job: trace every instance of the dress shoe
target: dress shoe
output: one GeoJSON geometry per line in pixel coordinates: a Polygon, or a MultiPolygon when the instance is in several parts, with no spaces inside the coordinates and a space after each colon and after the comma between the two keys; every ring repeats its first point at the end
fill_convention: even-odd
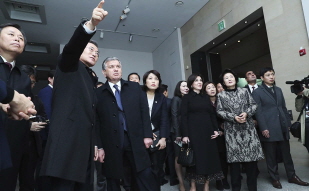
{"type": "Polygon", "coordinates": [[[174,186],[179,184],[179,182],[176,178],[175,180],[170,180],[170,186],[174,186]]]}
{"type": "Polygon", "coordinates": [[[164,179],[162,180],[161,181],[161,186],[169,182],[167,181],[169,180],[164,179]]]}
{"type": "Polygon", "coordinates": [[[223,191],[224,189],[222,180],[217,180],[216,183],[216,189],[220,191],[223,191]]]}
{"type": "Polygon", "coordinates": [[[309,186],[309,183],[307,182],[302,181],[298,176],[294,175],[291,179],[288,180],[289,183],[293,183],[303,186],[309,186]]]}
{"type": "Polygon", "coordinates": [[[282,186],[279,180],[273,180],[272,183],[273,187],[278,189],[282,189],[282,186]]]}

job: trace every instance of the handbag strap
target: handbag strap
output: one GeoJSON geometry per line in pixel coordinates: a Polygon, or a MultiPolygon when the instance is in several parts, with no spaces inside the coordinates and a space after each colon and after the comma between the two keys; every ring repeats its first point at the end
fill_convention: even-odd
{"type": "Polygon", "coordinates": [[[303,106],[299,115],[297,119],[297,121],[299,121],[304,109],[308,103],[309,99],[307,97],[305,103],[303,106]]]}

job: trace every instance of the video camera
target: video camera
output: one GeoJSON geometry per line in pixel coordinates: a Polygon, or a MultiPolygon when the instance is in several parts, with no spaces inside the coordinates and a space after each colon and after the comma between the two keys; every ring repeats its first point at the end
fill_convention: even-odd
{"type": "Polygon", "coordinates": [[[303,85],[305,85],[305,87],[308,87],[309,83],[309,74],[308,76],[303,79],[304,80],[298,81],[300,80],[290,81],[286,81],[286,84],[294,84],[291,87],[291,92],[297,95],[298,93],[303,91],[304,89],[303,85]]]}

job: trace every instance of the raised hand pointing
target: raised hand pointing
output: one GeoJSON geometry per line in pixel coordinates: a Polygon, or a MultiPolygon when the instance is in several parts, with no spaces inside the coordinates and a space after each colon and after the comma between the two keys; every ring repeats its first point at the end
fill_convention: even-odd
{"type": "Polygon", "coordinates": [[[94,8],[91,19],[86,25],[92,30],[94,30],[95,26],[96,26],[107,16],[108,12],[103,9],[104,0],[100,1],[100,2],[96,8],[94,8]]]}

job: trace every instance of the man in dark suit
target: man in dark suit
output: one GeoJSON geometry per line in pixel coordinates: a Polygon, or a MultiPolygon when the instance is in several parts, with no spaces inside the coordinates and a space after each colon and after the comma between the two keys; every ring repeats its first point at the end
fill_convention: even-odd
{"type": "MultiPolygon", "coordinates": [[[[44,106],[45,112],[48,120],[52,119],[51,118],[52,98],[52,94],[53,86],[55,71],[50,71],[48,74],[48,85],[44,88],[39,91],[38,96],[42,102],[44,106]]],[[[38,162],[36,173],[36,190],[41,191],[49,190],[50,186],[49,180],[45,177],[39,177],[39,173],[41,168],[42,162],[42,158],[40,158],[38,162]]],[[[40,131],[39,132],[41,136],[42,142],[42,155],[44,155],[45,147],[46,147],[47,139],[49,131],[49,125],[46,125],[45,128],[40,131]]]]}
{"type": "Polygon", "coordinates": [[[120,179],[122,179],[124,175],[124,163],[131,165],[139,190],[144,191],[156,190],[156,182],[150,167],[151,165],[149,156],[146,149],[149,148],[152,143],[152,132],[146,95],[141,89],[139,84],[134,82],[124,81],[122,78],[122,67],[118,58],[113,57],[104,59],[106,60],[102,63],[103,73],[107,79],[107,82],[96,90],[96,92],[98,99],[97,111],[98,121],[97,125],[99,126],[101,140],[101,144],[99,146],[103,148],[100,152],[104,152],[106,157],[104,159],[103,168],[103,172],[107,178],[107,191],[120,191],[120,179]]]}
{"type": "Polygon", "coordinates": [[[309,186],[309,183],[302,181],[295,173],[294,165],[292,159],[290,152],[289,135],[289,127],[291,126],[291,122],[287,110],[283,94],[281,89],[274,85],[275,81],[275,73],[273,69],[269,67],[265,68],[262,68],[260,72],[260,76],[263,81],[262,85],[256,90],[254,90],[252,95],[258,106],[257,111],[255,115],[259,125],[259,128],[262,134],[260,137],[261,142],[263,142],[267,165],[268,171],[272,179],[272,186],[279,189],[283,188],[279,180],[278,168],[276,150],[279,149],[282,154],[283,160],[287,175],[289,183],[293,183],[304,186],[309,186]]]}
{"type": "Polygon", "coordinates": [[[250,93],[251,93],[260,86],[256,83],[256,78],[257,80],[255,73],[253,71],[249,71],[247,72],[246,73],[245,78],[248,84],[243,88],[247,88],[250,93]]]}
{"type": "MultiPolygon", "coordinates": [[[[23,119],[29,119],[29,116],[25,114],[25,113],[34,114],[37,112],[36,111],[32,109],[34,105],[33,104],[28,98],[21,94],[20,94],[9,87],[5,85],[7,84],[2,80],[0,80],[0,102],[1,108],[7,111],[7,108],[9,108],[9,113],[14,116],[17,119],[25,118],[23,119]],[[19,115],[20,110],[26,112],[20,115],[19,115]],[[6,107],[2,104],[8,104],[8,107],[6,107]],[[32,111],[28,111],[29,107],[32,111]]],[[[5,134],[3,126],[2,117],[0,117],[0,149],[1,153],[0,158],[0,171],[4,169],[10,168],[12,166],[10,149],[5,134]]]]}
{"type": "MultiPolygon", "coordinates": [[[[22,71],[16,65],[16,58],[23,52],[26,42],[26,38],[19,25],[13,24],[4,24],[0,26],[0,79],[6,82],[6,85],[12,88],[28,97],[30,96],[31,88],[31,83],[29,77],[22,71]]],[[[29,122],[24,120],[20,121],[16,121],[9,119],[5,113],[1,113],[1,117],[3,118],[4,126],[9,145],[11,151],[12,167],[4,170],[0,172],[0,188],[3,188],[5,190],[14,190],[16,186],[17,179],[19,173],[19,180],[21,189],[26,189],[31,186],[28,184],[26,176],[23,176],[24,171],[20,167],[23,161],[27,154],[29,146],[28,147],[29,133],[29,122]]]]}
{"type": "MultiPolygon", "coordinates": [[[[46,123],[45,121],[38,121],[34,120],[33,122],[31,119],[31,123],[29,125],[30,129],[28,143],[28,151],[25,153],[22,161],[20,167],[22,173],[19,174],[19,176],[23,176],[23,178],[27,183],[28,187],[26,188],[29,190],[34,190],[35,188],[35,180],[34,176],[36,169],[37,164],[40,158],[42,158],[42,139],[39,132],[46,128],[45,127],[46,123]]],[[[31,99],[33,102],[37,111],[37,116],[41,116],[39,117],[46,119],[46,115],[44,107],[42,101],[36,96],[31,93],[31,99]]],[[[28,75],[31,81],[31,88],[33,89],[36,83],[36,69],[33,67],[29,65],[23,65],[19,68],[28,75]]]]}
{"type": "Polygon", "coordinates": [[[53,101],[50,126],[50,130],[44,155],[41,171],[41,175],[51,177],[52,191],[83,190],[93,190],[93,185],[94,165],[93,158],[95,151],[94,147],[95,143],[95,117],[96,97],[95,93],[97,78],[95,74],[90,68],[95,65],[99,57],[99,53],[97,45],[94,41],[89,41],[95,32],[95,28],[105,17],[108,13],[102,8],[104,1],[101,1],[97,7],[93,11],[91,20],[83,23],[78,26],[70,40],[64,48],[58,64],[54,78],[54,85],[52,103],[53,101]]]}

